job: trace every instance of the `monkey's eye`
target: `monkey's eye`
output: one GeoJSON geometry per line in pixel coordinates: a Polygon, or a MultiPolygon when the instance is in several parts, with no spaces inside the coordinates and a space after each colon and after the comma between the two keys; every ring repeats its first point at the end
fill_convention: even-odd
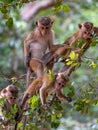
{"type": "Polygon", "coordinates": [[[12,89],[10,92],[13,93],[12,89]]]}
{"type": "Polygon", "coordinates": [[[87,34],[86,30],[84,33],[85,34],[87,34]]]}
{"type": "Polygon", "coordinates": [[[49,27],[46,27],[46,29],[49,29],[49,27]]]}
{"type": "Polygon", "coordinates": [[[64,87],[64,84],[62,84],[62,87],[64,87]]]}
{"type": "Polygon", "coordinates": [[[58,83],[59,86],[61,86],[61,83],[58,83]]]}
{"type": "Polygon", "coordinates": [[[90,31],[89,33],[88,31],[88,35],[91,35],[90,31]]]}
{"type": "Polygon", "coordinates": [[[10,99],[13,99],[13,97],[10,97],[10,99]]]}
{"type": "Polygon", "coordinates": [[[44,29],[44,27],[41,27],[41,29],[44,29]]]}

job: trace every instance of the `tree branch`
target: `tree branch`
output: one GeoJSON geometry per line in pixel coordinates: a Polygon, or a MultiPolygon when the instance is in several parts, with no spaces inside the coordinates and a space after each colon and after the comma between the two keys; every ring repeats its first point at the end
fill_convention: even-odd
{"type": "Polygon", "coordinates": [[[42,10],[47,9],[54,6],[56,2],[56,0],[45,0],[41,1],[37,1],[31,2],[25,5],[21,12],[21,18],[27,22],[34,18],[35,15],[42,10]]]}

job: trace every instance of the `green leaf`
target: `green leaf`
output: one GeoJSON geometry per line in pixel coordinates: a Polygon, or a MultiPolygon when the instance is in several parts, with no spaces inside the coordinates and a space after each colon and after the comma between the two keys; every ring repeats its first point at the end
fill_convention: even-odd
{"type": "Polygon", "coordinates": [[[13,18],[9,17],[11,18],[8,18],[7,22],[6,20],[6,25],[10,28],[14,27],[13,26],[13,18]]]}
{"type": "Polygon", "coordinates": [[[62,113],[58,113],[57,116],[59,118],[63,117],[62,116],[62,113]]]}
{"type": "Polygon", "coordinates": [[[7,13],[9,11],[5,8],[3,7],[1,8],[0,6],[0,11],[3,13],[7,13]]]}
{"type": "Polygon", "coordinates": [[[49,70],[49,80],[53,80],[54,78],[53,74],[51,70],[49,70]]]}
{"type": "Polygon", "coordinates": [[[91,63],[92,64],[88,65],[94,68],[98,67],[96,66],[98,65],[93,62],[95,61],[91,61],[91,63]]]}
{"type": "Polygon", "coordinates": [[[82,101],[82,102],[89,103],[91,101],[88,99],[84,98],[82,101]]]}
{"type": "Polygon", "coordinates": [[[54,104],[54,109],[59,111],[63,110],[62,106],[58,103],[56,101],[54,104]]]}
{"type": "Polygon", "coordinates": [[[98,100],[96,99],[97,100],[93,100],[92,103],[93,105],[97,105],[98,104],[98,100]]]}
{"type": "Polygon", "coordinates": [[[74,67],[78,65],[78,63],[72,63],[73,68],[74,67]]]}
{"type": "Polygon", "coordinates": [[[70,65],[74,62],[73,61],[69,61],[65,64],[70,65]]]}
{"type": "Polygon", "coordinates": [[[70,54],[71,61],[72,60],[76,59],[75,58],[75,52],[73,50],[70,54]]]}
{"type": "Polygon", "coordinates": [[[55,121],[57,122],[52,122],[51,125],[51,127],[57,129],[55,128],[59,128],[57,127],[61,124],[60,123],[59,121],[55,121]]]}
{"type": "Polygon", "coordinates": [[[69,12],[70,10],[69,6],[67,5],[62,5],[62,9],[66,12],[69,12]]]}
{"type": "Polygon", "coordinates": [[[22,121],[21,123],[20,121],[18,124],[18,129],[22,127],[23,125],[22,121]]]}
{"type": "Polygon", "coordinates": [[[8,13],[6,13],[2,16],[6,19],[8,19],[10,17],[8,13]]]}
{"type": "Polygon", "coordinates": [[[16,77],[12,77],[11,79],[13,83],[17,82],[17,78],[16,77]]]}
{"type": "Polygon", "coordinates": [[[79,55],[80,54],[76,54],[75,57],[75,59],[78,59],[79,55]]]}
{"type": "Polygon", "coordinates": [[[56,115],[51,115],[51,121],[54,122],[56,121],[56,115]]]}
{"type": "Polygon", "coordinates": [[[34,109],[36,103],[38,98],[35,94],[34,96],[29,99],[28,98],[28,103],[29,103],[32,109],[34,109]]]}
{"type": "Polygon", "coordinates": [[[66,87],[64,89],[64,94],[70,97],[71,97],[75,95],[75,92],[74,87],[70,86],[66,87]]]}

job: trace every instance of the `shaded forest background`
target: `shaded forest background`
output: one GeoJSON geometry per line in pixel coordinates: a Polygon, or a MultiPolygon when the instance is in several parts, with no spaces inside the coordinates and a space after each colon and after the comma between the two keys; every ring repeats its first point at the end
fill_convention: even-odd
{"type": "MultiPolygon", "coordinates": [[[[61,1],[63,0],[57,0],[57,4],[52,3],[51,5],[41,9],[34,14],[32,13],[32,9],[37,5],[41,5],[40,2],[44,2],[48,1],[51,2],[51,0],[38,0],[37,3],[33,5],[29,0],[21,0],[17,2],[17,0],[1,0],[0,3],[0,89],[5,88],[9,83],[15,83],[19,87],[20,91],[20,96],[22,95],[25,89],[25,81],[26,67],[24,66],[23,43],[25,37],[35,26],[35,22],[42,16],[48,16],[53,19],[54,23],[53,25],[53,29],[55,33],[55,43],[61,44],[78,29],[78,24],[87,21],[94,23],[94,26],[98,26],[98,4],[97,0],[68,0],[61,1]]],[[[85,54],[82,59],[82,63],[81,67],[76,70],[76,71],[72,73],[68,87],[64,89],[65,94],[72,97],[73,101],[71,103],[63,102],[57,107],[58,111],[58,118],[52,115],[53,124],[51,123],[52,128],[59,130],[98,130],[98,126],[97,122],[98,118],[98,45],[92,42],[91,46],[85,54]],[[62,108],[63,114],[59,115],[62,108]]],[[[56,63],[54,68],[55,72],[63,65],[60,63],[56,63]]],[[[56,110],[52,105],[52,109],[55,111],[56,110]]],[[[31,124],[29,122],[29,128],[31,124]]],[[[42,117],[43,123],[44,121],[42,117]]],[[[47,121],[46,124],[47,127],[47,121]]],[[[51,113],[46,113],[49,114],[51,113]]]]}

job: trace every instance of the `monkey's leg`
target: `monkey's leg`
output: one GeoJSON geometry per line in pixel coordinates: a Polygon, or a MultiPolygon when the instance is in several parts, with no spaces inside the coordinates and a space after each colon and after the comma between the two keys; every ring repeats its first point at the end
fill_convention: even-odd
{"type": "Polygon", "coordinates": [[[26,82],[26,87],[27,89],[30,83],[30,79],[31,71],[29,67],[27,71],[26,82]]]}
{"type": "Polygon", "coordinates": [[[44,66],[41,60],[33,58],[32,58],[30,62],[30,70],[31,68],[32,72],[33,70],[37,77],[38,77],[42,76],[44,72],[44,66]]]}
{"type": "Polygon", "coordinates": [[[45,105],[46,103],[46,87],[44,86],[40,88],[40,96],[42,105],[45,105]]]}
{"type": "Polygon", "coordinates": [[[38,67],[36,71],[37,77],[39,77],[43,75],[44,73],[44,67],[42,63],[38,63],[38,67]]]}
{"type": "Polygon", "coordinates": [[[60,89],[58,92],[57,90],[57,94],[56,92],[58,98],[68,100],[66,101],[70,102],[73,100],[71,98],[64,95],[61,91],[60,89]]]}

